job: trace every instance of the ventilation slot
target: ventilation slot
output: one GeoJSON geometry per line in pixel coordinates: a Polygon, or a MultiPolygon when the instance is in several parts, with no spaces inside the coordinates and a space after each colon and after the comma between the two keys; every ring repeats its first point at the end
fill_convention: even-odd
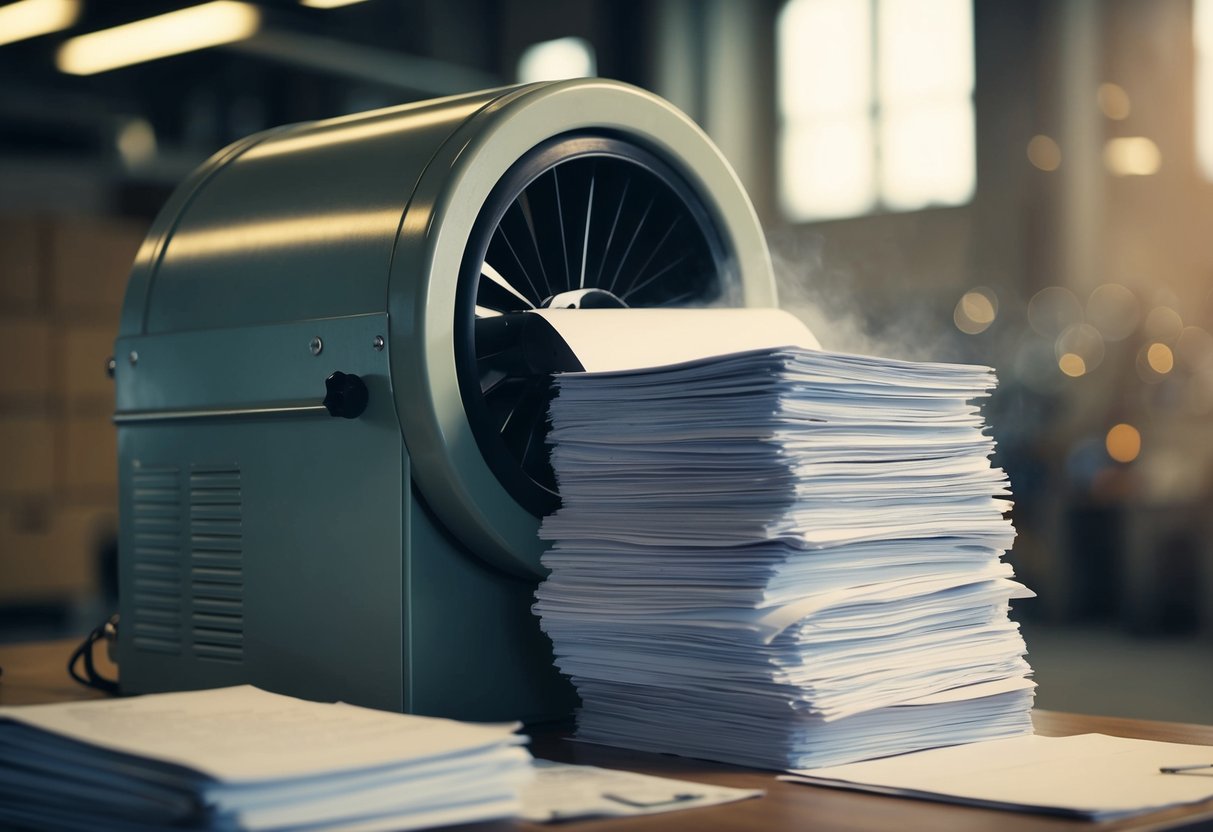
{"type": "Polygon", "coordinates": [[[195,467],[190,474],[190,587],[192,602],[191,631],[194,654],[199,658],[222,661],[241,661],[243,657],[243,605],[242,502],[240,470],[234,467],[212,468],[195,467]]]}
{"type": "Polygon", "coordinates": [[[182,519],[181,491],[178,467],[165,466],[154,467],[137,464],[132,474],[134,622],[132,644],[137,649],[180,655],[182,645],[182,543],[181,539],[182,519]]]}

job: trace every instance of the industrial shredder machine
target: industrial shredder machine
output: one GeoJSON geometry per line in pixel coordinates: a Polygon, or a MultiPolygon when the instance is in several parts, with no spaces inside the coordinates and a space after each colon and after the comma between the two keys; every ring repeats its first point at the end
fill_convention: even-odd
{"type": "Polygon", "coordinates": [[[651,94],[617,82],[591,79],[505,88],[262,132],[219,152],[178,188],[153,225],[131,272],[115,354],[120,494],[120,624],[117,648],[123,690],[147,692],[247,683],[304,697],[466,719],[538,719],[568,712],[574,699],[529,608],[541,568],[538,519],[559,504],[544,442],[550,373],[570,361],[533,334],[527,309],[548,307],[775,306],[768,250],[749,200],[722,155],[687,117],[651,94]]]}

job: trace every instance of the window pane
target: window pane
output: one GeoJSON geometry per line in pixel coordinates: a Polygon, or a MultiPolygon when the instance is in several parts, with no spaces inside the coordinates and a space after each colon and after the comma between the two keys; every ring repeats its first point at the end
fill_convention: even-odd
{"type": "Polygon", "coordinates": [[[1198,58],[1195,83],[1196,97],[1196,149],[1200,169],[1206,179],[1213,180],[1213,54],[1207,54],[1198,58]]]}
{"type": "Polygon", "coordinates": [[[872,76],[870,0],[791,0],[784,8],[778,20],[778,80],[780,113],[786,119],[808,116],[855,114],[870,107],[872,76]]]}
{"type": "Polygon", "coordinates": [[[881,197],[888,208],[895,210],[910,210],[928,206],[963,204],[972,198],[975,188],[975,148],[973,107],[967,96],[957,101],[900,108],[892,107],[884,111],[881,133],[881,197]]]}
{"type": "Polygon", "coordinates": [[[936,97],[971,93],[974,82],[971,0],[878,0],[879,90],[881,102],[892,103],[910,98],[936,97]]]}
{"type": "Polygon", "coordinates": [[[1205,178],[1213,180],[1213,2],[1209,0],[1196,0],[1193,9],[1193,28],[1196,51],[1195,89],[1196,149],[1199,166],[1205,178]]]}
{"type": "Polygon", "coordinates": [[[791,221],[804,221],[862,215],[871,210],[875,201],[871,121],[866,114],[851,118],[786,125],[783,131],[780,153],[780,195],[785,214],[791,221]]]}

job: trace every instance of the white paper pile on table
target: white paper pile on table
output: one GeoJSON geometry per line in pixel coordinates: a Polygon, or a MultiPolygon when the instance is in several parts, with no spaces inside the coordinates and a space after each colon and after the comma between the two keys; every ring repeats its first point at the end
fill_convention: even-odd
{"type": "Polygon", "coordinates": [[[305,829],[362,832],[417,829],[515,815],[520,809],[520,792],[531,776],[531,759],[513,725],[481,725],[384,712],[341,704],[313,703],[244,686],[197,692],[150,695],[130,699],[0,708],[0,827],[119,832],[172,829],[255,830],[305,829]]]}
{"type": "Polygon", "coordinates": [[[540,534],[554,544],[543,560],[552,573],[537,591],[535,610],[553,641],[559,669],[571,676],[583,701],[577,736],[589,741],[779,769],[817,767],[946,745],[1029,733],[1033,683],[1018,626],[1008,619],[1009,600],[1031,596],[1000,558],[1013,541],[1006,476],[988,458],[994,448],[976,404],[996,383],[989,368],[897,361],[792,348],[770,348],[655,369],[557,376],[549,439],[563,507],[544,520],[540,534]]]}

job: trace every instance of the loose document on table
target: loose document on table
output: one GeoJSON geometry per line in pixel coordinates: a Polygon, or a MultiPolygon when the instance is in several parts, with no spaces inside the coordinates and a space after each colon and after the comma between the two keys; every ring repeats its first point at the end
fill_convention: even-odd
{"type": "Polygon", "coordinates": [[[780,779],[821,786],[998,808],[1032,811],[1101,820],[1213,799],[1213,767],[1174,774],[1161,772],[1160,768],[1213,763],[1213,747],[1088,734],[1065,737],[1025,736],[938,749],[845,765],[799,771],[780,779]]]}

